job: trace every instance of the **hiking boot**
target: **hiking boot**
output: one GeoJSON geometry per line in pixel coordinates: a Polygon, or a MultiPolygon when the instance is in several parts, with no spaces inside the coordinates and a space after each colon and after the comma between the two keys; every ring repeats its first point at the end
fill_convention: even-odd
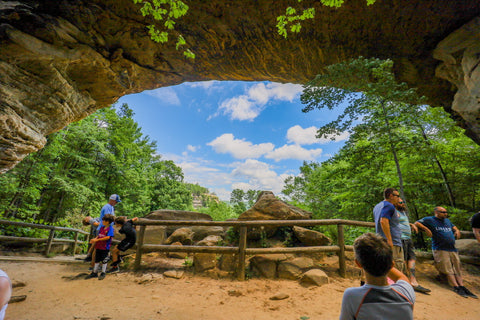
{"type": "Polygon", "coordinates": [[[413,286],[414,291],[422,293],[427,293],[431,292],[431,290],[421,286],[422,285],[416,285],[418,286],[413,286]]]}
{"type": "Polygon", "coordinates": [[[453,291],[459,295],[465,298],[468,298],[468,296],[466,292],[461,288],[463,287],[458,286],[453,288],[453,291]]]}
{"type": "Polygon", "coordinates": [[[460,286],[460,287],[468,297],[471,297],[475,299],[478,299],[478,296],[472,293],[470,290],[463,286],[460,286]]]}
{"type": "Polygon", "coordinates": [[[85,279],[97,278],[98,277],[97,273],[92,272],[91,274],[90,272],[89,276],[88,274],[85,279]]]}
{"type": "Polygon", "coordinates": [[[118,273],[119,271],[119,267],[117,266],[113,266],[106,272],[109,273],[118,273]]]}
{"type": "Polygon", "coordinates": [[[105,279],[106,275],[103,271],[98,278],[98,280],[102,280],[105,279]]]}

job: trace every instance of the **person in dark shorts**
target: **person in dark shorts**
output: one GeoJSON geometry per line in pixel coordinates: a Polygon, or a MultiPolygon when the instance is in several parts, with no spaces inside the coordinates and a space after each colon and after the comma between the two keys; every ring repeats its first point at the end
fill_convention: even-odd
{"type": "Polygon", "coordinates": [[[87,276],[86,279],[94,278],[98,277],[99,280],[103,280],[105,278],[108,260],[108,255],[110,248],[111,242],[114,235],[114,230],[112,224],[114,220],[114,216],[110,214],[105,214],[102,220],[102,225],[96,238],[90,240],[90,243],[95,246],[95,264],[92,273],[87,276]],[[101,273],[99,277],[98,273],[100,266],[100,262],[102,265],[101,273]]]}
{"type": "Polygon", "coordinates": [[[414,246],[411,235],[412,231],[418,234],[418,228],[414,224],[410,223],[405,203],[400,197],[399,202],[395,205],[396,209],[400,215],[399,220],[399,224],[401,232],[401,236],[406,266],[406,273],[409,277],[410,282],[412,286],[416,292],[427,293],[431,292],[431,290],[419,285],[418,281],[417,281],[415,272],[416,256],[414,250],[414,246]]]}
{"type": "Polygon", "coordinates": [[[117,245],[113,248],[112,253],[112,259],[111,268],[107,273],[114,273],[119,272],[119,266],[120,260],[119,253],[126,251],[135,245],[136,241],[136,232],[134,222],[138,220],[137,217],[127,220],[126,217],[118,217],[114,219],[116,224],[121,227],[119,231],[120,234],[125,234],[125,238],[117,245]]]}

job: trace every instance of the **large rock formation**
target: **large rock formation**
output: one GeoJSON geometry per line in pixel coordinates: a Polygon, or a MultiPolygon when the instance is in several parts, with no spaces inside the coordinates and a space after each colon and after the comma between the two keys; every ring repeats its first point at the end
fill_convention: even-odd
{"type": "Polygon", "coordinates": [[[151,19],[142,16],[132,0],[19,0],[0,2],[0,171],[10,169],[27,154],[45,145],[45,136],[114,102],[123,95],[189,81],[215,80],[268,80],[282,82],[303,83],[322,71],[325,65],[360,56],[384,58],[391,58],[395,61],[398,78],[420,88],[421,93],[428,96],[432,105],[446,107],[476,142],[480,143],[480,107],[478,101],[478,23],[472,21],[480,15],[479,0],[413,0],[409,1],[379,0],[373,5],[366,6],[366,0],[349,0],[339,9],[323,7],[319,1],[303,1],[302,5],[316,7],[316,20],[305,22],[302,34],[284,39],[277,34],[275,27],[277,16],[283,13],[288,5],[298,5],[297,1],[275,0],[241,0],[186,1],[190,8],[188,14],[176,26],[197,56],[195,60],[187,60],[174,48],[174,41],[166,45],[156,45],[145,31],[151,19]],[[434,73],[438,66],[438,78],[434,73]]]}

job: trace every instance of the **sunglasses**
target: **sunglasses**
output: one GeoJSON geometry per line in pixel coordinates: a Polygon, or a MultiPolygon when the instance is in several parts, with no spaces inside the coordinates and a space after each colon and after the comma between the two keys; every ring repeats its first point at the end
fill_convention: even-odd
{"type": "Polygon", "coordinates": [[[438,211],[439,213],[443,213],[447,214],[449,212],[447,211],[438,211]]]}

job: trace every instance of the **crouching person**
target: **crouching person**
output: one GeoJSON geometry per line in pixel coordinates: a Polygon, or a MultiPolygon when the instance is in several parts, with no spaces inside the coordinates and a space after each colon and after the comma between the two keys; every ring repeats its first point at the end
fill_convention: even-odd
{"type": "Polygon", "coordinates": [[[114,230],[112,224],[114,220],[114,216],[110,214],[106,214],[102,219],[103,224],[99,231],[98,236],[95,238],[90,240],[90,243],[95,246],[95,264],[92,273],[87,276],[87,279],[98,277],[99,280],[103,280],[105,278],[108,261],[109,257],[108,256],[112,239],[114,235],[114,230]],[[101,272],[99,277],[98,274],[101,263],[101,272]]]}
{"type": "Polygon", "coordinates": [[[108,273],[114,273],[119,272],[119,268],[120,258],[119,253],[124,252],[131,248],[135,245],[136,241],[136,232],[134,222],[139,219],[136,217],[126,221],[126,217],[121,217],[115,218],[115,224],[121,227],[119,231],[120,234],[124,234],[125,238],[117,245],[112,249],[112,260],[111,267],[108,273]]]}
{"type": "Polygon", "coordinates": [[[370,233],[366,233],[356,239],[354,243],[355,259],[356,265],[364,270],[366,279],[366,284],[360,287],[349,288],[345,290],[342,302],[340,320],[366,319],[371,320],[379,319],[402,320],[413,319],[413,307],[415,300],[415,294],[413,288],[408,281],[408,277],[394,267],[392,250],[384,238],[376,234],[370,233]],[[389,285],[388,283],[387,277],[396,283],[389,285]]]}

